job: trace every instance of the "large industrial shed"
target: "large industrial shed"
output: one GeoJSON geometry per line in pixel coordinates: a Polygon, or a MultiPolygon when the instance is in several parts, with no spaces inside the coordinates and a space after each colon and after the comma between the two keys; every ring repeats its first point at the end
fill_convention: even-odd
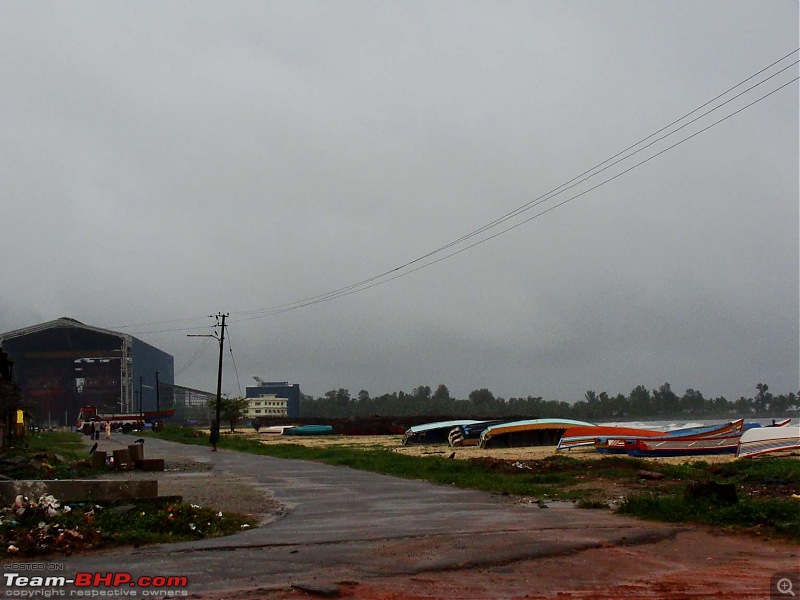
{"type": "Polygon", "coordinates": [[[95,405],[102,412],[135,412],[145,410],[165,409],[174,406],[170,393],[164,394],[164,390],[172,390],[174,382],[174,357],[130,335],[84,324],[73,319],[64,317],[56,320],[0,334],[0,345],[13,362],[13,379],[20,388],[23,403],[42,425],[75,425],[81,405],[95,405]],[[158,378],[160,394],[155,392],[158,378]]]}

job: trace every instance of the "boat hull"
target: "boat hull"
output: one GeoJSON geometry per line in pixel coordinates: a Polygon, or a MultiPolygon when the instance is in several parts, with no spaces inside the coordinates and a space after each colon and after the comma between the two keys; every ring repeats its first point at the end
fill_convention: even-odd
{"type": "Polygon", "coordinates": [[[591,426],[591,423],[566,419],[537,419],[533,420],[517,421],[488,427],[480,436],[479,446],[483,448],[499,447],[557,446],[565,431],[571,427],[578,426],[591,426]]]}
{"type": "Polygon", "coordinates": [[[768,427],[749,430],[742,434],[739,444],[736,450],[736,456],[741,458],[746,457],[753,457],[771,453],[800,449],[800,426],[768,427]]]}
{"type": "Polygon", "coordinates": [[[740,434],[727,434],[729,435],[716,436],[697,439],[681,439],[659,438],[625,440],[625,451],[629,456],[638,457],[665,457],[710,455],[735,453],[741,436],[740,434]]]}

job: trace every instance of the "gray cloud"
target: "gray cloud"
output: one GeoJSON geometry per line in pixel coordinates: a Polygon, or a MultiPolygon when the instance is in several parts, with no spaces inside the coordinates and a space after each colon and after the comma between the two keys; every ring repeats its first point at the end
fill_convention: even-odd
{"type": "MultiPolygon", "coordinates": [[[[269,307],[327,292],[401,265],[528,202],[687,112],[796,47],[797,4],[758,2],[615,2],[407,3],[372,5],[348,2],[142,2],[128,5],[7,3],[0,8],[0,164],[3,254],[2,332],[64,315],[108,327],[193,317],[184,323],[130,327],[144,339],[174,354],[180,370],[202,342],[170,329],[210,325],[209,313],[232,311],[231,341],[242,386],[254,375],[299,382],[304,392],[316,395],[337,387],[380,393],[445,382],[457,396],[484,386],[503,396],[534,394],[576,400],[588,388],[626,393],[636,384],[699,388],[707,395],[750,396],[759,380],[782,392],[798,390],[798,93],[795,85],[623,177],[491,242],[401,279],[342,299],[247,322],[239,311],[269,307]]],[[[176,378],[180,384],[215,389],[215,348],[211,346],[176,378]]],[[[236,394],[236,376],[227,362],[225,390],[236,394]]]]}

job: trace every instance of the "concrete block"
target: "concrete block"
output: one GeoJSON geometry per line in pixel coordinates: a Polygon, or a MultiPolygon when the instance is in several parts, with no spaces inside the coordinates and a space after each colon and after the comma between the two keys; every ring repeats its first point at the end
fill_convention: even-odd
{"type": "Polygon", "coordinates": [[[133,467],[133,463],[131,462],[130,455],[128,449],[119,449],[113,451],[114,467],[119,470],[127,470],[133,467]]]}
{"type": "Polygon", "coordinates": [[[136,462],[144,459],[144,448],[143,444],[134,444],[128,446],[128,450],[130,457],[130,461],[135,464],[136,462]]]}
{"type": "Polygon", "coordinates": [[[91,456],[91,464],[92,468],[97,469],[101,469],[105,467],[106,463],[107,453],[104,451],[95,451],[91,456]]]}
{"type": "Polygon", "coordinates": [[[140,460],[135,463],[137,468],[143,471],[165,471],[165,463],[164,459],[143,459],[145,460],[140,460]]]}

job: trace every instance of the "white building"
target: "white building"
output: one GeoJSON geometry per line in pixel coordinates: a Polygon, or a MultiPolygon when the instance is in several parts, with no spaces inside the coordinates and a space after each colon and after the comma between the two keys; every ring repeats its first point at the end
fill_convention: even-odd
{"type": "Polygon", "coordinates": [[[288,399],[279,397],[274,394],[263,394],[254,398],[248,398],[248,405],[243,414],[244,418],[271,417],[288,417],[288,399]]]}

